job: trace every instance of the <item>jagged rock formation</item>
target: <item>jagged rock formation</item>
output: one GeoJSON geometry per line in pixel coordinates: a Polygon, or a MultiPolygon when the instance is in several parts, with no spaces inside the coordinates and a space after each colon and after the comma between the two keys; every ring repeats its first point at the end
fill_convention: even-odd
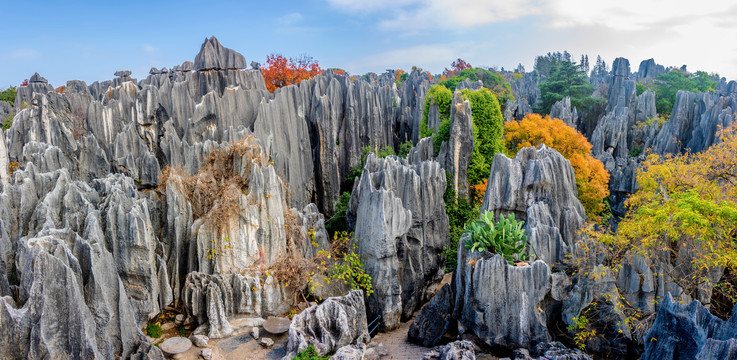
{"type": "Polygon", "coordinates": [[[641,61],[637,74],[638,79],[644,79],[655,78],[659,75],[667,72],[664,66],[656,63],[653,58],[641,61]]]}
{"type": "Polygon", "coordinates": [[[449,228],[443,197],[446,186],[445,173],[438,162],[428,161],[414,163],[392,156],[381,159],[369,153],[360,179],[354,187],[349,205],[348,218],[355,230],[359,253],[364,260],[365,270],[373,279],[374,294],[368,298],[367,308],[371,319],[380,316],[384,329],[390,330],[399,326],[400,319],[407,319],[434,294],[443,275],[444,260],[441,254],[444,246],[448,244],[449,228]]]}
{"type": "Polygon", "coordinates": [[[453,97],[453,102],[451,106],[451,117],[450,138],[446,147],[438,158],[440,161],[445,160],[445,167],[449,172],[451,176],[450,183],[452,188],[459,197],[470,200],[469,185],[467,180],[468,176],[467,172],[469,166],[474,145],[473,120],[469,101],[463,99],[460,92],[456,91],[453,97]]]}
{"type": "Polygon", "coordinates": [[[559,101],[553,104],[550,113],[551,118],[556,118],[564,121],[568,125],[575,128],[575,125],[578,121],[579,115],[577,110],[574,106],[572,109],[571,104],[570,98],[571,97],[567,96],[559,101]]]}
{"type": "Polygon", "coordinates": [[[520,120],[526,115],[533,112],[533,107],[538,106],[541,97],[539,86],[540,79],[536,73],[525,73],[522,77],[516,78],[510,74],[505,74],[505,79],[511,84],[511,88],[515,98],[514,100],[508,100],[504,107],[504,115],[505,121],[520,120]]]}
{"type": "Polygon", "coordinates": [[[459,241],[458,256],[458,265],[454,280],[455,288],[454,315],[466,331],[473,334],[488,346],[514,349],[520,347],[529,348],[539,343],[550,341],[546,320],[547,316],[543,302],[551,289],[550,267],[542,261],[536,261],[530,265],[518,267],[509,265],[503,257],[486,252],[482,253],[466,250],[463,244],[467,237],[465,236],[459,241]]]}
{"type": "Polygon", "coordinates": [[[669,294],[659,308],[655,322],[644,338],[645,350],[642,360],[659,359],[667,360],[674,359],[731,359],[737,356],[737,306],[733,310],[730,319],[726,322],[710,314],[708,310],[697,301],[686,304],[675,303],[669,294]]]}
{"type": "Polygon", "coordinates": [[[467,89],[474,90],[478,90],[484,87],[482,81],[480,80],[473,81],[469,78],[466,78],[466,79],[458,83],[456,90],[461,91],[459,90],[467,89]]]}
{"type": "Polygon", "coordinates": [[[198,71],[209,70],[221,70],[244,69],[247,67],[244,56],[233,50],[223,47],[216,38],[213,36],[204,41],[199,52],[194,61],[194,70],[198,71]]]}
{"type": "Polygon", "coordinates": [[[530,253],[549,264],[561,263],[571,251],[579,236],[577,232],[586,221],[586,215],[577,195],[574,172],[569,162],[555,150],[542,145],[538,148],[530,147],[520,150],[513,160],[502,154],[496,154],[492,163],[487,189],[482,205],[482,211],[492,211],[497,217],[501,214],[514,214],[517,220],[523,220],[530,253]]]}
{"type": "Polygon", "coordinates": [[[358,343],[367,343],[370,339],[367,326],[366,310],[364,300],[363,292],[359,290],[353,290],[344,296],[328,298],[320,305],[314,305],[294,317],[289,329],[289,337],[285,359],[289,359],[299,352],[303,351],[312,344],[320,355],[330,354],[347,345],[358,343]]]}

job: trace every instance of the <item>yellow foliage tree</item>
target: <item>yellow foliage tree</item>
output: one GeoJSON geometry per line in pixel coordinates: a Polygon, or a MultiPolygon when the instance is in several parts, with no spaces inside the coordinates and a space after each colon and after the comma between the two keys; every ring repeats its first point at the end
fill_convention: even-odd
{"type": "Polygon", "coordinates": [[[592,146],[582,134],[566,124],[562,120],[536,114],[529,114],[519,121],[509,121],[505,123],[504,132],[506,152],[508,156],[513,157],[521,148],[543,144],[556,150],[569,160],[574,170],[579,199],[583,206],[589,219],[596,222],[601,221],[601,214],[606,210],[606,205],[603,200],[609,196],[608,186],[609,176],[602,163],[591,155],[592,146]]]}

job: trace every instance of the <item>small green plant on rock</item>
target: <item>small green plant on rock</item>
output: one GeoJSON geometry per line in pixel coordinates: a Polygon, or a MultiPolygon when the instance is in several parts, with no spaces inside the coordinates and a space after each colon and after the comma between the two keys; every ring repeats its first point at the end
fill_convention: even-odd
{"type": "Polygon", "coordinates": [[[317,351],[314,347],[313,345],[309,345],[306,349],[298,353],[294,359],[295,360],[326,360],[330,358],[330,355],[320,356],[317,351]]]}
{"type": "Polygon", "coordinates": [[[159,324],[155,323],[148,323],[146,327],[146,334],[151,337],[154,338],[159,338],[163,335],[163,330],[159,324]]]}
{"type": "Polygon", "coordinates": [[[515,256],[519,260],[525,260],[528,256],[526,252],[526,237],[522,228],[524,221],[516,221],[513,213],[508,216],[500,215],[498,223],[494,221],[494,213],[486,211],[480,215],[480,219],[470,223],[466,229],[470,236],[465,245],[466,249],[480,252],[487,251],[502,255],[512,265],[515,260],[515,256]]]}

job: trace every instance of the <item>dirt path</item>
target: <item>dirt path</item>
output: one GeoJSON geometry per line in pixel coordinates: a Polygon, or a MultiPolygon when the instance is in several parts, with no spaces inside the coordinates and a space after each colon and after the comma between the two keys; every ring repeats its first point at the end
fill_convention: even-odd
{"type": "Polygon", "coordinates": [[[372,339],[372,343],[381,343],[387,348],[388,355],[380,359],[384,360],[420,360],[424,354],[427,353],[430,349],[410,343],[407,338],[407,334],[412,321],[400,324],[402,325],[397,329],[387,333],[380,333],[372,339]]]}

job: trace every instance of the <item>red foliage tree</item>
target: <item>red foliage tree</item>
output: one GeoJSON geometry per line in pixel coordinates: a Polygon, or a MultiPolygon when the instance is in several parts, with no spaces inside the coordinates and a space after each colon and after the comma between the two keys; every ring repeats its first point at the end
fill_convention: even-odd
{"type": "Polygon", "coordinates": [[[63,86],[59,86],[61,87],[55,89],[55,92],[60,93],[60,94],[65,92],[66,88],[66,87],[62,85],[63,86]]]}
{"type": "Polygon", "coordinates": [[[451,63],[451,69],[445,68],[443,75],[444,75],[448,78],[452,77],[458,74],[463,70],[472,68],[471,64],[467,63],[467,62],[460,58],[457,59],[451,63]]]}
{"type": "Polygon", "coordinates": [[[260,69],[264,78],[267,88],[270,92],[274,92],[278,88],[298,83],[303,80],[309,79],[323,72],[316,60],[308,56],[301,56],[297,58],[287,58],[279,54],[269,54],[267,58],[266,66],[262,66],[260,69]]]}
{"type": "Polygon", "coordinates": [[[22,86],[28,86],[28,79],[26,79],[19,85],[22,86]]]}

